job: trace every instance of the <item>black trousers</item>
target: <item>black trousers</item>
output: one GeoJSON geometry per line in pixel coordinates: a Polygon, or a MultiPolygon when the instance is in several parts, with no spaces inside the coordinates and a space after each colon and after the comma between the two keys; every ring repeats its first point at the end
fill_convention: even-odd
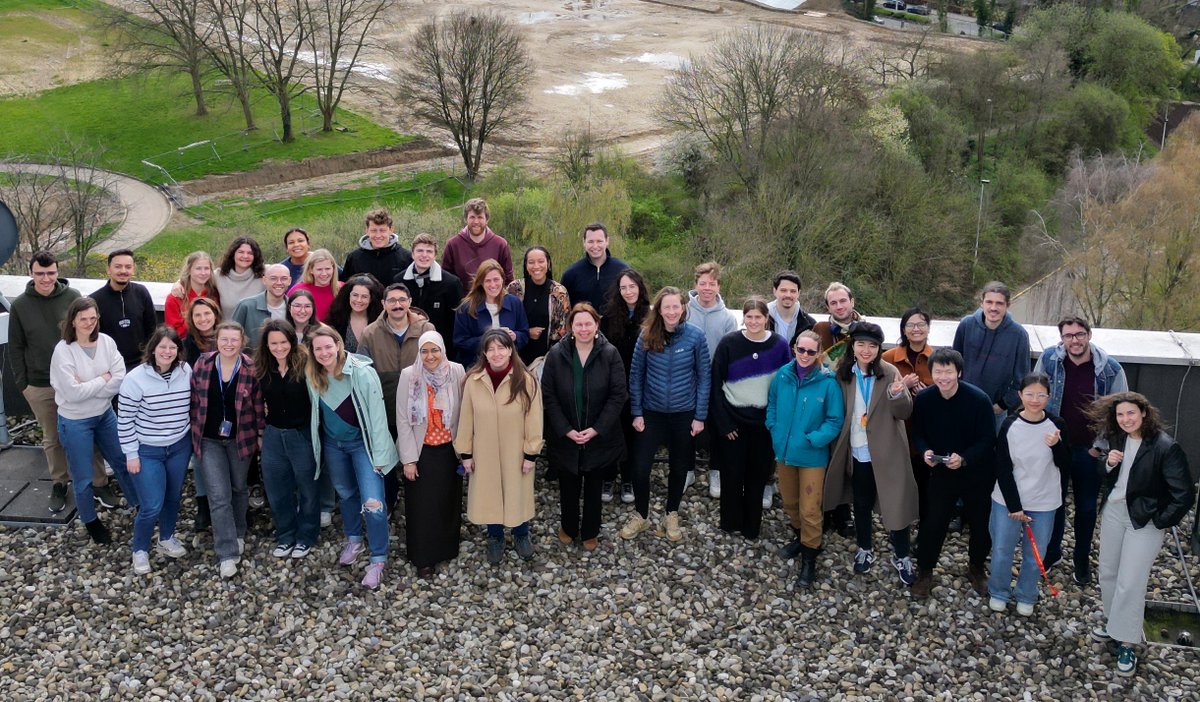
{"type": "Polygon", "coordinates": [[[774,467],[774,456],[770,434],[764,425],[739,424],[737,428],[737,438],[732,440],[714,433],[715,450],[720,456],[721,493],[720,502],[720,528],[726,532],[740,531],[746,538],[754,539],[759,536],[762,519],[762,501],[763,491],[774,467]]]}
{"type": "Polygon", "coordinates": [[[991,542],[989,527],[992,481],[986,477],[974,476],[939,465],[931,469],[928,487],[928,516],[922,523],[919,536],[918,565],[923,570],[932,570],[939,560],[949,524],[955,513],[955,505],[960,498],[963,502],[962,517],[969,530],[968,560],[971,566],[983,566],[990,552],[991,542]]]}
{"type": "Polygon", "coordinates": [[[613,463],[605,468],[603,474],[605,481],[618,483],[618,490],[623,482],[633,483],[633,466],[635,455],[635,449],[639,435],[633,428],[629,402],[627,401],[622,409],[620,422],[624,437],[626,449],[625,457],[619,461],[613,463]]]}
{"type": "MultiPolygon", "coordinates": [[[[868,551],[873,549],[873,522],[872,513],[876,504],[879,490],[873,471],[873,464],[852,459],[852,486],[854,518],[857,546],[868,551]]],[[[897,530],[889,530],[890,539],[897,558],[909,557],[910,543],[909,527],[897,530]]]]}
{"type": "Polygon", "coordinates": [[[559,481],[561,524],[562,531],[572,538],[585,540],[597,538],[601,527],[602,506],[601,493],[606,469],[588,471],[581,474],[575,474],[563,469],[559,470],[559,481]],[[583,498],[582,523],[580,512],[580,494],[583,498]]]}
{"type": "Polygon", "coordinates": [[[668,513],[677,511],[681,502],[687,474],[695,466],[695,443],[690,431],[694,413],[690,411],[671,413],[663,413],[646,410],[643,416],[645,428],[638,437],[634,479],[635,507],[644,518],[649,516],[650,472],[653,459],[658,446],[665,443],[669,452],[669,473],[666,509],[668,513]]]}

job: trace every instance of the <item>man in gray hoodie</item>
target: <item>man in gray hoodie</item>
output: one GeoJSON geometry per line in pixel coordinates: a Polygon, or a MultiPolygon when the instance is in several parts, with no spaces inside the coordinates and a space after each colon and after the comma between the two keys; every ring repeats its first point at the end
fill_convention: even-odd
{"type": "MultiPolygon", "coordinates": [[[[738,328],[737,320],[726,307],[720,295],[721,265],[710,260],[695,267],[695,287],[689,294],[686,323],[696,327],[704,333],[710,360],[722,337],[738,328]]],[[[710,497],[720,498],[720,476],[718,468],[715,464],[715,452],[710,450],[709,489],[710,497]]],[[[698,446],[712,449],[707,430],[697,438],[698,446]]],[[[689,473],[687,486],[694,482],[694,478],[689,473]]]]}

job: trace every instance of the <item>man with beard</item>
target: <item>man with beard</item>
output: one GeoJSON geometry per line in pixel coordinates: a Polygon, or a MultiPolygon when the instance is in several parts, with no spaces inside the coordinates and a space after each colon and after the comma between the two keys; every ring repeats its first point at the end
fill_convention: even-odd
{"type": "Polygon", "coordinates": [[[481,198],[474,198],[465,203],[464,210],[465,226],[454,236],[449,239],[445,245],[441,266],[462,281],[472,281],[480,262],[490,259],[497,260],[504,272],[504,281],[506,285],[514,280],[513,263],[508,242],[502,237],[494,233],[488,226],[489,211],[486,202],[481,198]]]}

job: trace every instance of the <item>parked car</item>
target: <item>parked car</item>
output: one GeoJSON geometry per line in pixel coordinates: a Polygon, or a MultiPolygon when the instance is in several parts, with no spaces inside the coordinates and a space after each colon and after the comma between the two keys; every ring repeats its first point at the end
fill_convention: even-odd
{"type": "Polygon", "coordinates": [[[881,7],[885,9],[903,12],[906,8],[906,4],[899,0],[886,0],[882,3],[881,7]]]}
{"type": "Polygon", "coordinates": [[[925,16],[929,16],[931,13],[930,7],[923,5],[908,5],[905,11],[911,14],[925,16]]]}

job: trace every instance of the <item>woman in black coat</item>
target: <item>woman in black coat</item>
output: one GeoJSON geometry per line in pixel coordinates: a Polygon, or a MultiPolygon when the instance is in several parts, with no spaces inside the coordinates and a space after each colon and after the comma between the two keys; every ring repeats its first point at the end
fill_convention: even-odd
{"type": "Polygon", "coordinates": [[[621,409],[627,399],[627,386],[620,352],[599,333],[600,316],[589,303],[581,303],[574,306],[566,319],[570,334],[550,349],[543,366],[542,387],[546,424],[547,451],[551,467],[558,470],[561,502],[560,542],[568,544],[581,537],[585,550],[596,549],[601,522],[601,487],[606,473],[625,456],[624,435],[620,426],[621,409]],[[583,494],[582,528],[580,521],[580,490],[583,494]]]}
{"type": "MultiPolygon", "coordinates": [[[[650,308],[649,292],[641,275],[633,269],[625,269],[612,285],[608,293],[601,323],[601,331],[608,342],[616,347],[622,360],[627,388],[634,349],[645,318],[650,308]]],[[[603,502],[610,502],[618,488],[622,503],[631,504],[636,500],[633,490],[633,473],[629,458],[627,454],[622,460],[612,466],[605,477],[601,493],[603,502]]],[[[628,399],[622,407],[621,423],[626,447],[633,446],[638,433],[632,428],[632,416],[628,399]]]]}

